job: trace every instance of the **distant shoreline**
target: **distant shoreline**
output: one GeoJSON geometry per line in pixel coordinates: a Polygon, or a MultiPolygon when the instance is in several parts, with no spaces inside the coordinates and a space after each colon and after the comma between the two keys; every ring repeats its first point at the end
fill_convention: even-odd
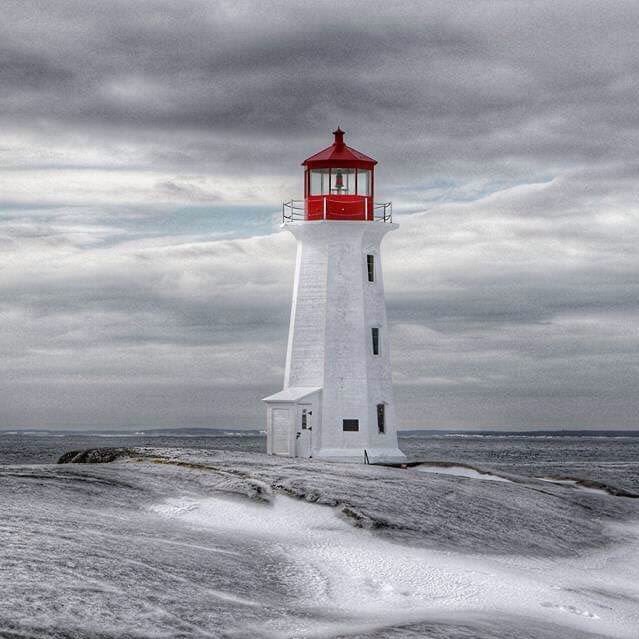
{"type": "MultiPolygon", "coordinates": [[[[265,431],[256,429],[224,428],[166,428],[125,430],[95,429],[80,430],[60,429],[16,428],[0,430],[0,436],[43,436],[56,437],[77,436],[102,437],[265,437],[265,431]]],[[[399,431],[399,436],[406,438],[423,438],[456,437],[474,438],[481,437],[493,438],[506,437],[534,438],[589,437],[618,438],[639,437],[639,430],[609,429],[560,429],[552,430],[546,429],[518,431],[514,430],[491,430],[487,429],[477,430],[433,429],[408,429],[399,431]]]]}

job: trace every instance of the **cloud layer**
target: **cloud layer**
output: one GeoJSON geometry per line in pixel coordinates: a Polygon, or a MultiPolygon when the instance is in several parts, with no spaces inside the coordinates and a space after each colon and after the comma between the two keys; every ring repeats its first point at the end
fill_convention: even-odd
{"type": "Polygon", "coordinates": [[[261,426],[260,399],[281,384],[295,244],[277,225],[278,202],[301,193],[299,161],[329,143],[329,131],[340,121],[352,144],[379,159],[378,197],[394,201],[400,228],[386,240],[384,262],[399,412],[403,427],[636,427],[639,380],[639,224],[637,173],[639,67],[634,52],[639,26],[637,3],[561,2],[324,3],[311,9],[300,3],[148,2],[9,2],[0,31],[0,318],[0,427],[261,426]]]}

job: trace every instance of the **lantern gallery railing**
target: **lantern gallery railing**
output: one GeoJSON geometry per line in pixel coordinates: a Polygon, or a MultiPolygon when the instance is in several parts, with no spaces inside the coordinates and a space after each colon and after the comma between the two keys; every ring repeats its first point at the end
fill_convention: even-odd
{"type": "Polygon", "coordinates": [[[313,201],[313,211],[307,211],[308,201],[302,200],[291,200],[282,204],[282,223],[290,223],[295,221],[316,220],[369,220],[379,222],[392,223],[392,202],[376,203],[372,205],[372,216],[369,215],[369,203],[368,198],[363,198],[353,201],[346,201],[342,198],[335,198],[328,196],[324,196],[313,201]]]}
{"type": "Polygon", "coordinates": [[[374,220],[377,221],[392,223],[392,202],[386,202],[382,203],[374,203],[374,220]]]}
{"type": "Polygon", "coordinates": [[[288,202],[282,202],[282,223],[289,223],[295,221],[305,221],[305,211],[304,200],[291,200],[288,202]]]}

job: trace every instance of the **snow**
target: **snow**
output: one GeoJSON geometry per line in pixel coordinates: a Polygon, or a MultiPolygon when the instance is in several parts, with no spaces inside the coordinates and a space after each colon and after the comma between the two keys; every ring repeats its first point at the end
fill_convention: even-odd
{"type": "Polygon", "coordinates": [[[317,462],[236,451],[152,448],[135,450],[138,457],[102,464],[0,466],[0,567],[0,636],[80,638],[150,637],[282,639],[296,637],[403,639],[408,636],[453,639],[591,639],[604,637],[635,638],[639,622],[639,499],[599,495],[510,473],[511,484],[394,468],[317,462]]]}
{"type": "MultiPolygon", "coordinates": [[[[639,624],[639,610],[631,603],[609,607],[602,599],[583,590],[583,586],[604,583],[606,588],[629,592],[635,591],[639,565],[636,553],[632,564],[620,549],[612,553],[594,553],[578,559],[548,560],[479,556],[405,547],[380,539],[370,532],[355,529],[339,518],[335,510],[279,496],[269,504],[252,503],[247,500],[214,497],[205,499],[178,498],[152,507],[155,512],[222,533],[255,539],[271,553],[297,565],[300,575],[296,588],[300,601],[338,617],[380,626],[430,619],[459,619],[480,612],[536,617],[550,623],[558,622],[579,631],[604,633],[608,636],[634,638],[639,624]]],[[[292,636],[313,637],[319,635],[305,622],[291,628],[289,619],[286,627],[292,636]]],[[[629,529],[636,536],[637,527],[629,529]]]]}
{"type": "Polygon", "coordinates": [[[460,466],[447,466],[423,464],[415,467],[415,470],[421,472],[439,474],[450,475],[467,478],[474,479],[512,483],[510,480],[487,472],[480,472],[472,468],[460,466]]]}
{"type": "Polygon", "coordinates": [[[263,399],[262,401],[269,402],[293,402],[298,401],[315,393],[321,391],[321,387],[288,387],[263,399]]]}
{"type": "Polygon", "coordinates": [[[585,486],[580,484],[579,481],[572,479],[560,479],[545,477],[537,477],[541,481],[552,483],[558,485],[564,485],[571,486],[579,490],[593,494],[605,495],[609,495],[609,493],[603,489],[594,487],[585,486]]]}

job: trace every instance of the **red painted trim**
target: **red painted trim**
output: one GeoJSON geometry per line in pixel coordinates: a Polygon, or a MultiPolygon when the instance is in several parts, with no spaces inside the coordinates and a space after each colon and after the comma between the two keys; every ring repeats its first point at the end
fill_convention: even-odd
{"type": "Polygon", "coordinates": [[[375,161],[351,160],[343,159],[328,159],[330,160],[305,161],[302,165],[312,169],[321,168],[357,168],[373,170],[373,167],[378,163],[375,161]]]}
{"type": "Polygon", "coordinates": [[[344,132],[338,128],[334,133],[335,139],[332,145],[307,158],[302,164],[309,167],[318,168],[342,167],[347,168],[363,168],[372,169],[377,161],[361,152],[346,145],[343,140],[344,132]]]}
{"type": "Polygon", "coordinates": [[[311,221],[324,219],[324,200],[326,197],[327,208],[326,219],[331,220],[370,221],[374,220],[373,199],[370,197],[351,195],[346,196],[334,195],[327,196],[321,195],[309,196],[306,200],[305,205],[306,219],[311,221]],[[366,200],[368,201],[368,206],[364,205],[366,200]]]}

